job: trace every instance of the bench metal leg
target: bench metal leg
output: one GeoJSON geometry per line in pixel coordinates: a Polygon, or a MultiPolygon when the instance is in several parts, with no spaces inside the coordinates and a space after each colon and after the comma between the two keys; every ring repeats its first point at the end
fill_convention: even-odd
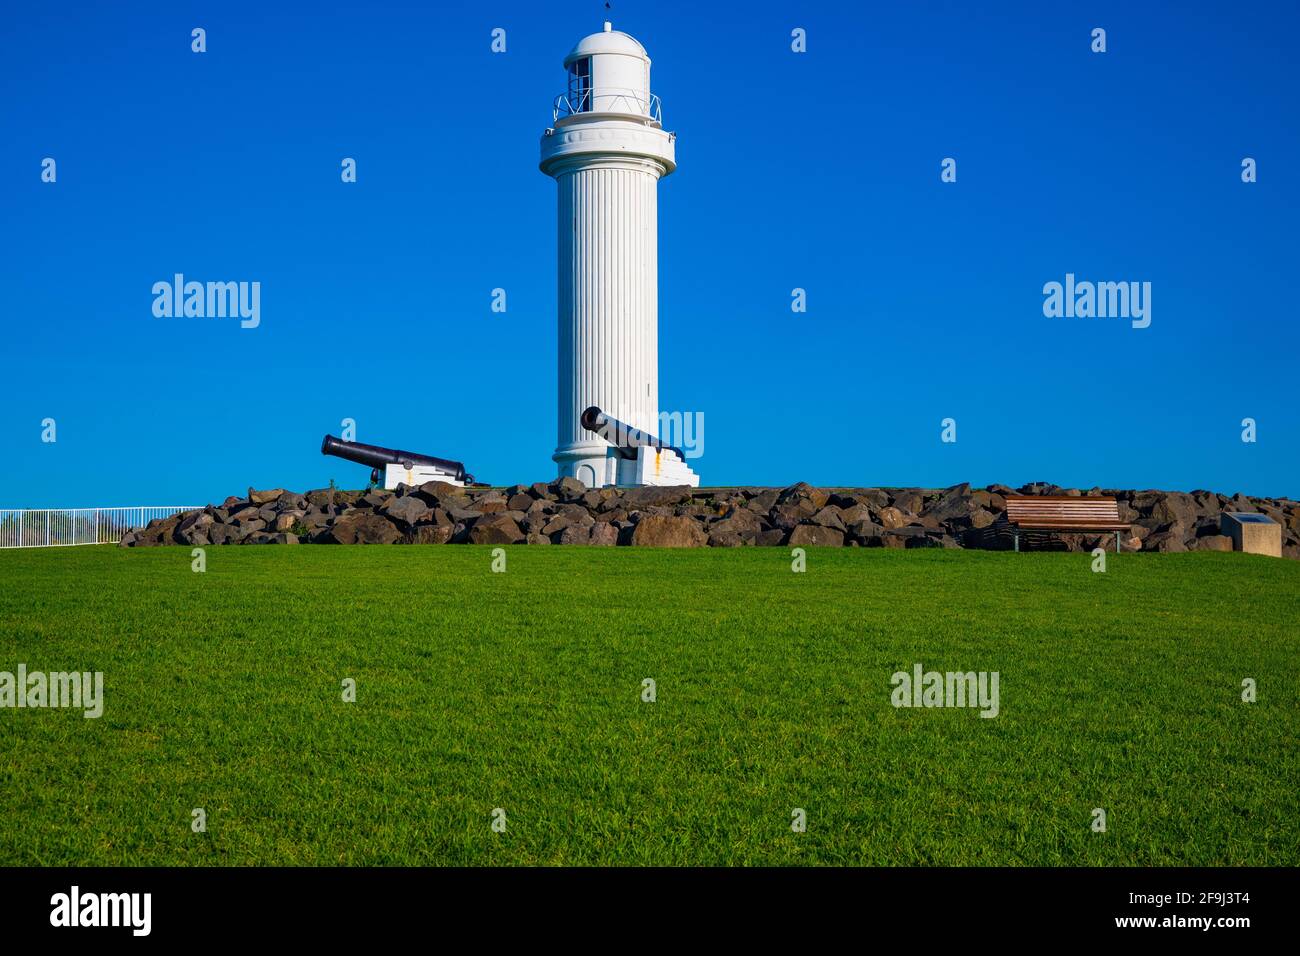
{"type": "Polygon", "coordinates": [[[1120,532],[1117,531],[1115,534],[1116,540],[1116,546],[1115,553],[1119,555],[1121,548],[1121,541],[1120,532]]]}
{"type": "Polygon", "coordinates": [[[1013,544],[1015,552],[1019,552],[1019,537],[1018,533],[1013,533],[1013,544]]]}

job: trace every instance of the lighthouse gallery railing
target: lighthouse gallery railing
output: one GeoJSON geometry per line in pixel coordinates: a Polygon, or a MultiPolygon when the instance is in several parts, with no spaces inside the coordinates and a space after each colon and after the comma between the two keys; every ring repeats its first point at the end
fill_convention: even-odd
{"type": "Polygon", "coordinates": [[[630,89],[590,88],[578,92],[562,93],[555,98],[553,109],[553,121],[575,114],[595,111],[593,105],[602,106],[602,112],[633,112],[662,123],[660,96],[630,89]]]}

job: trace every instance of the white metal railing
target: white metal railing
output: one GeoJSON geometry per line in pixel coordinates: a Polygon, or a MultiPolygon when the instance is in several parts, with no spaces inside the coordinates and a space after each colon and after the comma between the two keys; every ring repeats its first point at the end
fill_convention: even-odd
{"type": "Polygon", "coordinates": [[[661,124],[662,120],[661,100],[657,94],[649,94],[639,90],[608,88],[588,88],[560,94],[555,98],[553,106],[553,122],[563,117],[586,112],[612,112],[633,113],[648,117],[661,124]]]}
{"type": "Polygon", "coordinates": [[[145,527],[152,520],[166,518],[181,512],[195,510],[204,506],[129,506],[123,507],[61,509],[0,509],[0,548],[43,547],[117,543],[126,531],[145,527]]]}

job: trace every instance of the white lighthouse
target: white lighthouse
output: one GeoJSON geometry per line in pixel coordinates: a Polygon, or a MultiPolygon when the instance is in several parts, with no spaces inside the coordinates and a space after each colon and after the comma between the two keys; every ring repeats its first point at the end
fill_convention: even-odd
{"type": "Polygon", "coordinates": [[[674,135],[663,130],[659,100],[650,91],[650,59],[639,42],[605,23],[603,31],[583,38],[564,59],[569,87],[555,99],[553,121],[542,137],[540,170],[556,179],[558,187],[558,444],[553,456],[561,476],[573,476],[588,486],[700,483],[677,450],[663,445],[672,437],[660,434],[658,400],[657,183],[675,169],[674,135]],[[590,427],[596,417],[582,413],[595,407],[626,429],[595,431],[590,427]]]}

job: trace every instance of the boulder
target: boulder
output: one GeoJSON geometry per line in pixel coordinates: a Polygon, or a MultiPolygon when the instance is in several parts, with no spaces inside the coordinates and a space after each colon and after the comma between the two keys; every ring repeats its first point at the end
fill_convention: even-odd
{"type": "Polygon", "coordinates": [[[862,520],[874,520],[874,516],[870,507],[864,504],[855,504],[840,508],[840,518],[845,527],[862,520]]]}
{"type": "Polygon", "coordinates": [[[429,508],[425,501],[419,495],[411,495],[403,497],[396,497],[385,503],[377,509],[379,513],[394,521],[401,527],[411,527],[428,514],[429,508]]]}
{"type": "Polygon", "coordinates": [[[790,546],[843,547],[844,543],[844,533],[833,528],[812,524],[800,524],[792,530],[788,543],[790,546]]]}
{"type": "Polygon", "coordinates": [[[610,522],[598,521],[590,528],[590,537],[588,543],[593,546],[617,546],[619,537],[619,530],[610,522]]]}
{"type": "Polygon", "coordinates": [[[1229,552],[1233,551],[1233,543],[1231,537],[1219,534],[1214,535],[1207,535],[1196,539],[1194,549],[1200,551],[1200,550],[1223,551],[1229,552]]]}
{"type": "Polygon", "coordinates": [[[271,526],[275,532],[289,532],[302,520],[303,516],[302,512],[293,511],[278,514],[271,526]]]}
{"type": "Polygon", "coordinates": [[[428,524],[432,525],[453,527],[456,523],[449,513],[441,508],[435,507],[429,509],[422,517],[419,522],[421,525],[428,524]]]}
{"type": "Polygon", "coordinates": [[[250,487],[248,491],[248,501],[253,504],[261,505],[271,503],[277,501],[281,496],[285,494],[285,490],[281,488],[272,489],[260,491],[255,490],[250,487]]]}
{"type": "Polygon", "coordinates": [[[777,498],[777,504],[787,504],[805,502],[810,506],[809,513],[814,513],[826,506],[829,500],[829,493],[813,487],[803,481],[781,490],[777,498]]]}
{"type": "Polygon", "coordinates": [[[808,519],[808,523],[843,532],[845,528],[839,509],[828,504],[808,519]]]}
{"type": "Polygon", "coordinates": [[[509,510],[508,501],[505,497],[495,494],[490,494],[473,500],[473,509],[485,514],[501,513],[509,510]]]}
{"type": "Polygon", "coordinates": [[[236,543],[239,537],[237,529],[232,526],[224,524],[214,524],[207,529],[206,534],[211,545],[222,545],[236,543]]]}
{"type": "Polygon", "coordinates": [[[1184,537],[1180,529],[1174,530],[1158,531],[1146,537],[1143,541],[1143,551],[1156,551],[1164,553],[1180,553],[1188,550],[1184,542],[1184,537]]]}
{"type": "Polygon", "coordinates": [[[579,499],[586,493],[587,489],[585,485],[577,479],[569,476],[565,476],[552,482],[548,487],[551,496],[560,501],[570,501],[579,499]]]}
{"type": "Polygon", "coordinates": [[[860,544],[871,545],[877,545],[883,529],[869,519],[864,518],[848,524],[846,528],[849,539],[860,544]]]}
{"type": "Polygon", "coordinates": [[[707,542],[709,547],[737,547],[745,545],[745,541],[736,531],[724,530],[719,531],[716,526],[709,531],[707,542]]]}
{"type": "Polygon", "coordinates": [[[375,489],[361,496],[356,503],[357,507],[372,509],[376,509],[383,505],[393,496],[393,492],[379,489],[375,489]]]}
{"type": "Polygon", "coordinates": [[[255,518],[243,519],[236,523],[236,532],[238,537],[241,541],[251,535],[262,532],[267,526],[267,522],[259,517],[255,518]]]}
{"type": "Polygon", "coordinates": [[[364,513],[354,513],[340,517],[327,529],[315,539],[325,543],[348,544],[395,544],[403,537],[394,524],[381,515],[364,513]]]}
{"type": "Polygon", "coordinates": [[[463,494],[464,488],[441,481],[430,481],[420,485],[413,493],[423,499],[429,504],[438,504],[447,498],[463,494]]]}
{"type": "Polygon", "coordinates": [[[511,518],[502,514],[493,514],[482,517],[475,521],[469,533],[469,542],[476,544],[513,544],[524,540],[525,535],[511,518]]]}
{"type": "Polygon", "coordinates": [[[631,539],[631,544],[635,546],[658,547],[700,547],[707,544],[707,535],[695,520],[689,517],[661,515],[646,515],[636,524],[631,539]]]}
{"type": "Polygon", "coordinates": [[[775,506],[771,511],[768,517],[771,525],[784,531],[790,531],[804,520],[811,517],[816,512],[812,510],[811,502],[805,501],[801,503],[788,503],[775,506]]]}
{"type": "Polygon", "coordinates": [[[923,518],[927,517],[937,522],[934,527],[951,524],[963,528],[971,526],[971,515],[979,506],[975,503],[969,484],[963,483],[945,490],[940,497],[930,504],[923,514],[923,518]]]}
{"type": "Polygon", "coordinates": [[[411,543],[420,544],[446,544],[451,538],[454,526],[450,524],[434,524],[430,525],[422,525],[412,529],[408,536],[411,543]]]}
{"type": "Polygon", "coordinates": [[[733,508],[725,517],[711,525],[708,530],[710,535],[735,535],[742,538],[755,538],[763,529],[763,524],[760,518],[746,508],[733,508]]]}
{"type": "Polygon", "coordinates": [[[915,514],[921,510],[925,499],[918,491],[911,489],[903,489],[895,492],[892,498],[892,507],[901,512],[911,513],[915,514]]]}
{"type": "Polygon", "coordinates": [[[1151,512],[1151,517],[1165,525],[1171,525],[1178,524],[1187,527],[1192,527],[1196,523],[1197,509],[1195,501],[1190,495],[1177,492],[1171,492],[1162,496],[1153,506],[1151,512]]]}
{"type": "Polygon", "coordinates": [[[174,537],[186,543],[194,544],[203,543],[195,540],[196,536],[203,536],[206,542],[206,530],[215,523],[214,516],[204,511],[195,511],[182,516],[176,527],[174,537]]]}
{"type": "Polygon", "coordinates": [[[911,523],[912,519],[911,515],[905,513],[894,505],[881,510],[879,514],[879,521],[882,527],[886,529],[893,529],[903,527],[911,523]]]}
{"type": "Polygon", "coordinates": [[[924,528],[910,526],[891,529],[882,529],[880,539],[884,547],[891,548],[901,548],[908,547],[908,541],[914,538],[923,538],[927,536],[924,528]]]}
{"type": "MultiPolygon", "coordinates": [[[[596,522],[588,515],[560,514],[545,520],[541,527],[540,532],[551,537],[554,541],[554,536],[561,533],[569,527],[575,527],[585,530],[596,522]]],[[[535,526],[538,522],[530,522],[530,527],[535,526]]]]}
{"type": "Polygon", "coordinates": [[[577,522],[572,522],[563,527],[558,534],[552,536],[552,541],[557,544],[566,545],[586,545],[590,543],[591,533],[590,527],[577,522]]]}
{"type": "Polygon", "coordinates": [[[758,492],[748,499],[745,508],[760,514],[766,514],[776,505],[781,492],[774,489],[758,492]]]}

